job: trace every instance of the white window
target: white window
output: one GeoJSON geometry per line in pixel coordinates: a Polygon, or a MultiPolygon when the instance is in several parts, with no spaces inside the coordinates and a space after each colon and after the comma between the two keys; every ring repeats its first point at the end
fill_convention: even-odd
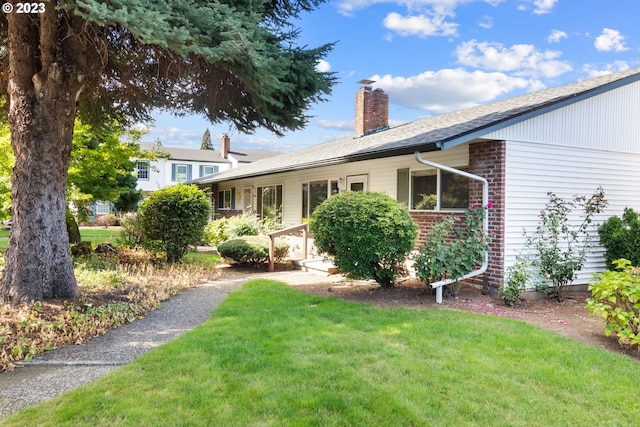
{"type": "Polygon", "coordinates": [[[201,176],[204,176],[213,174],[218,172],[219,168],[218,166],[203,166],[201,176]]]}
{"type": "Polygon", "coordinates": [[[149,180],[150,178],[150,162],[145,160],[140,160],[142,161],[137,161],[136,164],[137,176],[138,180],[149,180]]]}
{"type": "Polygon", "coordinates": [[[235,208],[234,199],[235,193],[235,189],[225,189],[227,190],[222,190],[218,192],[218,210],[227,210],[235,208]]]}
{"type": "Polygon", "coordinates": [[[316,208],[324,201],[332,195],[338,194],[338,181],[315,181],[302,184],[302,217],[303,221],[309,218],[316,208]]]}
{"type": "Polygon", "coordinates": [[[192,169],[192,165],[184,164],[172,164],[172,176],[171,181],[181,183],[186,182],[191,180],[192,176],[191,177],[192,169]]]}
{"type": "Polygon", "coordinates": [[[441,170],[429,169],[427,170],[412,171],[411,176],[411,209],[418,210],[456,210],[468,208],[469,190],[469,178],[441,170]]]}
{"type": "Polygon", "coordinates": [[[105,215],[111,213],[111,202],[98,201],[96,202],[95,203],[95,215],[98,216],[105,215]]]}
{"type": "Polygon", "coordinates": [[[268,218],[279,222],[282,211],[283,189],[283,185],[272,185],[274,186],[257,187],[257,211],[261,219],[268,218]]]}

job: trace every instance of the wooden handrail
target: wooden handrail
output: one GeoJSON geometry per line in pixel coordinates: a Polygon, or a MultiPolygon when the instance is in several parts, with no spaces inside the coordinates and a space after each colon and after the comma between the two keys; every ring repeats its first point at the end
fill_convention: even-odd
{"type": "Polygon", "coordinates": [[[268,233],[267,235],[270,239],[269,250],[269,272],[273,272],[275,269],[275,238],[280,236],[292,234],[293,233],[302,230],[303,234],[303,244],[302,251],[303,249],[304,259],[308,258],[307,257],[307,241],[309,233],[308,224],[309,223],[305,223],[268,233]]]}

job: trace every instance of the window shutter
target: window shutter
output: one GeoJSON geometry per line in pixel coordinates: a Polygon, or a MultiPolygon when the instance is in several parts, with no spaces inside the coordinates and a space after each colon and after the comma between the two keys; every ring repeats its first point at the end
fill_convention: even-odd
{"type": "Polygon", "coordinates": [[[205,166],[201,165],[199,167],[199,173],[198,177],[200,177],[204,176],[204,167],[205,166]]]}
{"type": "Polygon", "coordinates": [[[174,182],[176,181],[176,164],[172,164],[171,166],[172,168],[171,177],[171,181],[174,182]]]}
{"type": "Polygon", "coordinates": [[[235,209],[236,192],[235,188],[232,188],[231,191],[231,209],[235,209]]]}
{"type": "Polygon", "coordinates": [[[409,168],[403,169],[397,169],[397,201],[403,204],[407,207],[409,207],[409,183],[410,179],[409,168]]]}
{"type": "Polygon", "coordinates": [[[191,164],[187,166],[187,177],[186,181],[191,181],[192,177],[192,168],[193,164],[192,166],[191,164]]]}

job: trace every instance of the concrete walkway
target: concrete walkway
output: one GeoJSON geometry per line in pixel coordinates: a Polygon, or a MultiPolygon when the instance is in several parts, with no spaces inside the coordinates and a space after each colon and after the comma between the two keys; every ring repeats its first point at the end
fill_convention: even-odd
{"type": "Polygon", "coordinates": [[[227,277],[182,291],[161,304],[161,308],[147,314],[145,318],[115,329],[102,336],[91,339],[81,345],[69,345],[43,354],[13,371],[0,374],[0,419],[28,406],[48,400],[100,377],[122,365],[129,363],[139,356],[195,327],[207,320],[214,309],[224,300],[227,295],[249,281],[260,278],[280,281],[292,285],[332,282],[342,279],[339,275],[329,276],[317,273],[298,271],[283,271],[272,273],[260,273],[227,277]]]}

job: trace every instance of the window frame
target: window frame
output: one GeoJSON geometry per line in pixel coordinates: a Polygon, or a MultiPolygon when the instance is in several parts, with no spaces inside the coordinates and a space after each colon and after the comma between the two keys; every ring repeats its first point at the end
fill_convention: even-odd
{"type": "Polygon", "coordinates": [[[150,179],[150,161],[146,160],[137,160],[136,163],[136,172],[137,180],[144,181],[149,181],[150,179]],[[146,173],[146,177],[141,177],[141,172],[146,173]],[[144,165],[143,169],[139,166],[144,165]]]}
{"type": "MultiPolygon", "coordinates": [[[[419,169],[411,169],[408,174],[409,194],[408,207],[410,211],[443,212],[458,212],[463,211],[468,207],[469,193],[469,186],[471,182],[469,178],[439,169],[425,168],[419,169]],[[415,196],[416,198],[414,178],[416,173],[432,172],[431,171],[435,172],[430,175],[425,174],[421,176],[435,176],[435,186],[436,202],[433,209],[419,209],[415,208],[416,205],[415,196]],[[453,178],[459,176],[465,179],[467,184],[466,198],[463,204],[465,206],[455,207],[443,207],[443,193],[444,187],[450,185],[442,180],[453,178]]],[[[458,167],[458,169],[467,173],[470,167],[458,167]]],[[[400,171],[398,176],[400,177],[400,171]]],[[[402,171],[402,169],[397,170],[402,171]]]]}
{"type": "Polygon", "coordinates": [[[303,222],[308,221],[308,220],[317,206],[332,196],[339,193],[339,185],[337,179],[327,179],[325,180],[317,180],[304,182],[301,184],[302,196],[302,213],[301,217],[303,222]],[[312,207],[311,198],[313,185],[326,185],[326,195],[324,199],[312,207]]]}
{"type": "Polygon", "coordinates": [[[218,211],[223,210],[235,210],[235,188],[231,188],[218,191],[218,211]],[[227,207],[227,198],[229,202],[227,207]]]}
{"type": "Polygon", "coordinates": [[[256,211],[259,218],[263,220],[268,217],[271,217],[275,219],[281,218],[283,212],[284,184],[275,184],[271,185],[267,185],[256,187],[256,211]],[[265,215],[265,208],[264,204],[265,196],[265,191],[263,191],[268,188],[269,189],[274,189],[275,194],[274,197],[274,210],[265,215]]]}

